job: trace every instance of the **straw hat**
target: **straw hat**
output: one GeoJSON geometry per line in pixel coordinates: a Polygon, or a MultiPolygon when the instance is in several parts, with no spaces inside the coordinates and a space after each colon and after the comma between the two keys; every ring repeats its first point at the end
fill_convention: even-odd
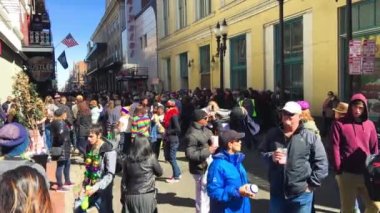
{"type": "Polygon", "coordinates": [[[339,102],[336,108],[333,108],[334,111],[340,113],[347,113],[348,109],[348,105],[349,106],[347,103],[343,102],[339,102]]]}

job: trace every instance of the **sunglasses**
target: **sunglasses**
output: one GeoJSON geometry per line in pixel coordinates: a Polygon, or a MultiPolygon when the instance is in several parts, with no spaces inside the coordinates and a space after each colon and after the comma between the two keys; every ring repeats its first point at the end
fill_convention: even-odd
{"type": "Polygon", "coordinates": [[[285,111],[282,111],[282,114],[283,116],[292,117],[296,114],[285,111]]]}

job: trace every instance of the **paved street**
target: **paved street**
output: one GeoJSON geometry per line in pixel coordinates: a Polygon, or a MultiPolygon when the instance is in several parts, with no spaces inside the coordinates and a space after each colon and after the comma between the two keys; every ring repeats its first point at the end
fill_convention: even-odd
{"type": "MultiPolygon", "coordinates": [[[[165,178],[171,176],[171,168],[169,163],[164,162],[162,152],[160,158],[160,162],[164,170],[164,174],[163,177],[157,179],[156,185],[159,190],[158,199],[158,208],[159,212],[176,212],[187,213],[194,212],[194,198],[195,194],[194,183],[191,174],[189,174],[187,162],[183,151],[179,151],[177,155],[178,162],[182,172],[182,178],[179,183],[169,184],[165,182],[165,178]]],[[[269,192],[268,194],[269,185],[266,179],[266,169],[264,163],[260,158],[259,153],[256,151],[243,150],[246,154],[246,158],[244,163],[249,174],[249,178],[251,182],[259,185],[260,189],[256,199],[251,201],[252,207],[252,212],[267,212],[269,200],[269,192]]],[[[316,192],[316,211],[322,213],[339,212],[339,204],[338,189],[335,180],[331,174],[326,180],[323,187],[316,192]]],[[[121,178],[118,174],[115,179],[114,188],[114,194],[113,203],[115,212],[121,212],[120,195],[119,191],[121,178]]],[[[64,210],[56,207],[56,212],[72,212],[73,201],[74,197],[72,192],[64,192],[65,202],[64,210]]],[[[77,164],[72,164],[71,177],[75,183],[80,183],[84,171],[84,167],[77,164]]],[[[62,193],[52,192],[53,199],[56,198],[59,200],[62,193]]],[[[50,177],[54,182],[54,177],[50,173],[50,177]]],[[[50,166],[50,170],[54,169],[54,166],[50,166]]],[[[51,165],[55,165],[52,161],[51,165]]]]}

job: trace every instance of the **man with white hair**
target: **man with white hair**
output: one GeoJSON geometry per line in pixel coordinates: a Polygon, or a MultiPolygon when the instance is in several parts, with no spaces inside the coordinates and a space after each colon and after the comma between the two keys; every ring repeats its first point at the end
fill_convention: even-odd
{"type": "Polygon", "coordinates": [[[296,213],[311,212],[312,207],[313,195],[314,189],[321,186],[321,182],[328,174],[328,162],[325,150],[320,138],[312,132],[304,128],[300,121],[301,107],[297,102],[290,101],[285,104],[281,111],[281,127],[274,127],[268,131],[265,144],[262,148],[262,154],[269,164],[269,173],[268,177],[270,184],[270,202],[269,213],[285,213],[289,212],[296,213]]]}

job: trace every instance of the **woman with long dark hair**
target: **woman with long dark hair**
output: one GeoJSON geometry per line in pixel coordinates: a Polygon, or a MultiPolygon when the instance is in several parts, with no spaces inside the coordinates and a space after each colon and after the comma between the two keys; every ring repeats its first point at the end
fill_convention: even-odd
{"type": "Polygon", "coordinates": [[[70,179],[70,151],[71,147],[70,130],[66,122],[67,115],[63,108],[58,108],[54,113],[54,119],[51,124],[51,128],[52,140],[53,141],[51,151],[52,160],[57,160],[56,177],[57,182],[58,188],[57,186],[57,191],[64,191],[68,190],[64,186],[69,186],[73,185],[70,179]],[[63,186],[62,180],[62,172],[64,174],[65,182],[63,186]]]}
{"type": "Polygon", "coordinates": [[[6,172],[0,177],[0,206],[1,212],[13,213],[34,212],[45,213],[49,213],[53,212],[52,206],[49,193],[47,184],[43,175],[39,173],[36,169],[28,166],[21,166],[17,168],[6,172]]]}
{"type": "Polygon", "coordinates": [[[85,101],[78,103],[78,110],[76,122],[78,132],[77,133],[78,139],[78,143],[77,145],[80,152],[84,155],[86,152],[86,148],[88,144],[87,138],[89,135],[90,128],[92,124],[91,113],[91,111],[88,105],[85,101]]]}
{"type": "Polygon", "coordinates": [[[148,138],[144,137],[136,136],[135,141],[131,143],[125,159],[123,163],[122,190],[122,198],[124,213],[138,213],[140,212],[151,213],[155,211],[157,206],[155,184],[155,176],[161,176],[163,172],[159,163],[152,151],[148,138]]]}

